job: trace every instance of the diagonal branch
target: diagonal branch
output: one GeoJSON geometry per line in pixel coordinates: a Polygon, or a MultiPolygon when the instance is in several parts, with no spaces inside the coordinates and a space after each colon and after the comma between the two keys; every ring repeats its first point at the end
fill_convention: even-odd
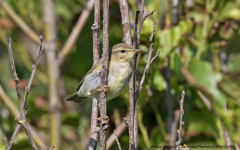
{"type": "Polygon", "coordinates": [[[21,19],[7,4],[5,1],[1,0],[0,1],[0,5],[7,13],[15,22],[32,40],[37,43],[39,42],[39,38],[37,34],[21,19]]]}
{"type": "MultiPolygon", "coordinates": [[[[1,88],[1,83],[0,85],[0,96],[4,102],[10,110],[14,116],[19,116],[20,114],[19,110],[18,110],[14,104],[6,94],[2,87],[1,88]]],[[[42,139],[36,130],[30,125],[29,126],[30,130],[34,139],[39,146],[43,149],[47,149],[47,147],[42,139]]]]}
{"type": "Polygon", "coordinates": [[[119,150],[122,150],[120,144],[118,140],[118,136],[115,130],[114,129],[114,134],[116,138],[116,140],[119,150]]]}
{"type": "Polygon", "coordinates": [[[144,80],[145,82],[146,74],[147,76],[151,63],[152,65],[153,60],[157,58],[160,53],[160,51],[158,51],[156,55],[152,58],[153,48],[152,49],[153,44],[152,39],[153,39],[153,35],[155,31],[156,22],[153,19],[154,23],[154,24],[152,32],[149,38],[149,42],[150,46],[149,47],[149,51],[147,63],[145,69],[141,80],[139,84],[139,88],[137,90],[135,94],[135,99],[137,99],[138,98],[143,86],[144,80]]]}
{"type": "Polygon", "coordinates": [[[58,55],[59,63],[61,63],[63,62],[65,57],[68,55],[72,48],[75,44],[76,41],[84,26],[92,10],[94,4],[94,0],[88,0],[88,1],[79,18],[71,33],[70,34],[70,35],[67,40],[62,49],[59,53],[58,55]]]}

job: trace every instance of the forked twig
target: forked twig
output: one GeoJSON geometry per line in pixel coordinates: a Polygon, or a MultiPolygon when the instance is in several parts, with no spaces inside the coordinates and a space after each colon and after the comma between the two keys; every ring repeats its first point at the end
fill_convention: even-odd
{"type": "Polygon", "coordinates": [[[16,72],[13,56],[12,54],[11,39],[6,34],[6,39],[8,50],[9,56],[13,74],[14,79],[18,98],[21,111],[20,116],[15,118],[15,119],[17,122],[18,123],[12,136],[7,146],[6,145],[6,150],[8,150],[10,149],[17,134],[21,126],[23,127],[26,133],[33,148],[36,150],[38,149],[33,139],[26,120],[27,108],[26,102],[27,98],[32,82],[34,74],[35,74],[36,68],[39,62],[40,58],[42,54],[43,48],[42,46],[43,38],[44,37],[40,36],[40,41],[38,53],[37,59],[34,65],[33,66],[31,76],[28,85],[25,89],[25,94],[23,103],[22,100],[19,87],[19,79],[16,72]]]}

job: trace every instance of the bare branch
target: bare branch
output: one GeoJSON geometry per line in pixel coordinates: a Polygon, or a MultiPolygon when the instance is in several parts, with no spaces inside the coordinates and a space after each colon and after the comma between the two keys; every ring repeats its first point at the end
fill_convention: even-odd
{"type": "Polygon", "coordinates": [[[22,106],[22,100],[20,91],[19,86],[19,79],[16,72],[14,61],[12,51],[11,42],[11,38],[8,37],[8,35],[6,35],[6,39],[8,51],[10,61],[12,70],[13,76],[15,83],[16,90],[17,94],[20,107],[22,106]]]}
{"type": "Polygon", "coordinates": [[[123,32],[124,42],[131,45],[132,43],[131,33],[130,22],[129,13],[128,0],[119,0],[120,6],[121,15],[122,19],[123,32]]]}
{"type": "MultiPolygon", "coordinates": [[[[91,28],[93,32],[93,62],[94,64],[98,61],[99,57],[99,53],[100,45],[99,41],[100,31],[100,0],[94,0],[94,23],[91,28]]],[[[98,115],[98,100],[94,98],[92,100],[92,105],[91,122],[91,133],[90,137],[89,146],[88,150],[96,150],[98,137],[99,136],[99,132],[95,132],[96,127],[97,129],[98,123],[98,119],[97,121],[98,115]]]]}
{"type": "Polygon", "coordinates": [[[138,36],[138,40],[137,44],[141,43],[140,42],[140,36],[142,29],[144,21],[156,11],[154,9],[152,12],[145,15],[144,14],[144,9],[145,5],[144,0],[142,0],[142,8],[140,14],[141,12],[141,18],[139,26],[138,33],[137,38],[138,36]]]}
{"type": "MultiPolygon", "coordinates": [[[[16,107],[10,99],[6,94],[4,90],[2,88],[0,84],[0,96],[4,102],[10,110],[14,116],[20,116],[20,113],[16,107]]],[[[39,146],[43,149],[47,149],[47,147],[44,142],[40,136],[31,126],[30,124],[29,126],[30,130],[34,139],[39,146]]]]}
{"type": "Polygon", "coordinates": [[[119,150],[121,150],[121,148],[120,144],[118,140],[118,136],[115,130],[114,129],[114,134],[116,138],[117,143],[119,150]]]}
{"type": "Polygon", "coordinates": [[[21,126],[22,125],[18,124],[17,125],[11,138],[7,146],[6,145],[6,150],[10,150],[12,146],[14,140],[21,126]]]}
{"type": "MultiPolygon", "coordinates": [[[[129,130],[129,150],[131,150],[135,149],[135,145],[134,132],[134,119],[135,97],[135,77],[136,63],[137,55],[135,55],[135,57],[132,61],[132,75],[129,84],[129,108],[130,116],[128,128],[129,130]]],[[[134,48],[137,49],[136,39],[137,29],[138,17],[139,13],[137,10],[136,15],[134,29],[134,48]]]]}
{"type": "Polygon", "coordinates": [[[178,141],[176,143],[176,147],[178,150],[180,146],[182,142],[181,132],[182,134],[182,128],[184,124],[184,122],[182,120],[183,114],[184,116],[184,111],[183,107],[184,101],[185,92],[183,90],[182,93],[181,99],[179,103],[180,103],[180,119],[179,130],[177,131],[178,135],[178,141]]]}
{"type": "Polygon", "coordinates": [[[60,51],[58,55],[59,63],[61,63],[63,62],[65,57],[68,55],[72,48],[75,44],[76,41],[84,26],[92,10],[94,4],[94,0],[88,0],[87,4],[86,5],[82,11],[81,15],[78,20],[66,42],[61,51],[60,51]]]}
{"type": "Polygon", "coordinates": [[[34,74],[35,74],[36,68],[37,66],[43,50],[42,45],[43,38],[40,35],[40,42],[38,56],[35,64],[34,64],[30,79],[27,87],[25,91],[25,95],[23,104],[22,101],[19,86],[19,79],[16,72],[14,61],[12,53],[11,43],[11,39],[6,34],[6,38],[8,50],[10,60],[12,68],[12,70],[15,82],[16,89],[19,101],[21,111],[19,119],[17,116],[16,118],[16,122],[17,120],[18,124],[11,138],[9,143],[6,148],[8,150],[10,149],[15,138],[20,128],[20,124],[23,127],[27,135],[32,146],[35,150],[37,149],[37,147],[33,139],[27,123],[25,115],[26,115],[27,111],[27,107],[24,107],[27,105],[25,105],[28,93],[29,93],[29,89],[30,89],[34,74]]]}
{"type": "Polygon", "coordinates": [[[150,66],[153,61],[160,53],[160,51],[158,52],[157,53],[153,58],[151,58],[153,50],[152,46],[153,46],[152,40],[153,36],[153,35],[155,31],[156,22],[153,20],[154,22],[154,24],[152,32],[149,38],[149,42],[150,46],[149,47],[149,51],[147,63],[145,69],[140,83],[139,88],[136,92],[135,95],[135,99],[137,99],[138,98],[143,86],[143,84],[145,80],[146,76],[148,73],[150,66]]]}
{"type": "Polygon", "coordinates": [[[36,71],[37,66],[39,62],[40,58],[42,54],[43,49],[42,44],[43,40],[43,36],[41,34],[40,38],[40,42],[38,52],[38,54],[35,64],[34,63],[32,67],[32,71],[27,87],[25,89],[25,95],[22,107],[21,109],[23,110],[26,108],[24,108],[26,105],[25,106],[26,102],[26,101],[29,91],[30,90],[33,78],[36,71]]]}
{"type": "MultiPolygon", "coordinates": [[[[109,61],[109,0],[103,0],[103,48],[102,67],[101,76],[100,95],[100,116],[101,122],[104,122],[107,115],[107,93],[105,89],[106,89],[107,85],[108,69],[109,61]]],[[[100,132],[100,143],[99,150],[105,150],[106,148],[106,143],[107,137],[106,139],[107,133],[107,126],[106,124],[102,124],[101,127],[102,130],[100,132]]]]}
{"type": "Polygon", "coordinates": [[[0,1],[0,5],[7,13],[15,22],[33,41],[37,43],[39,42],[39,38],[37,34],[21,19],[7,4],[5,1],[1,0],[0,1]]]}

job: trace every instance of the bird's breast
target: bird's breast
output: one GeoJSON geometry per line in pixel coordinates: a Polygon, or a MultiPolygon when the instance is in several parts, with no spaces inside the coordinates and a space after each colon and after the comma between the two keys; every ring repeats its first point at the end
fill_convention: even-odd
{"type": "Polygon", "coordinates": [[[129,82],[132,71],[132,68],[130,64],[128,63],[124,63],[112,64],[110,63],[108,78],[108,86],[109,84],[108,95],[111,97],[115,97],[119,95],[123,90],[127,84],[129,82]],[[114,66],[111,66],[112,65],[114,66]]]}

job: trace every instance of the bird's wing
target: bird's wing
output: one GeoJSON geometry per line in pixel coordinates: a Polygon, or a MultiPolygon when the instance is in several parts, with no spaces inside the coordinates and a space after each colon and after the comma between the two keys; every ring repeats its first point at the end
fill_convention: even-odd
{"type": "Polygon", "coordinates": [[[76,90],[77,92],[79,90],[82,85],[83,81],[84,81],[85,77],[93,72],[98,71],[100,69],[102,69],[102,59],[99,59],[96,64],[93,65],[91,69],[87,72],[79,84],[76,90]]]}

